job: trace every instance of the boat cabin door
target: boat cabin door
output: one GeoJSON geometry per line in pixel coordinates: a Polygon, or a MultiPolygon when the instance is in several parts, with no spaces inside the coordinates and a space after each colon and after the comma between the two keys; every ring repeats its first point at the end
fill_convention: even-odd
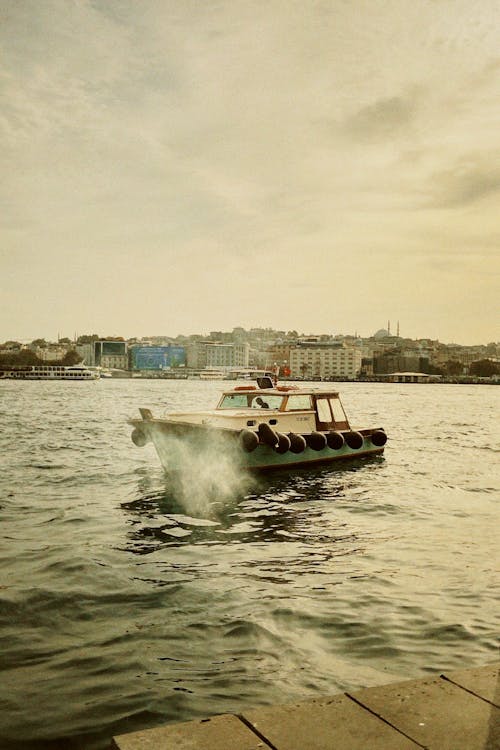
{"type": "Polygon", "coordinates": [[[341,403],[338,396],[316,396],[315,400],[316,420],[316,428],[318,431],[337,430],[345,430],[349,429],[349,424],[341,403]]]}
{"type": "Polygon", "coordinates": [[[316,429],[319,431],[325,431],[333,429],[333,418],[328,397],[321,397],[315,397],[316,421],[316,429]]]}

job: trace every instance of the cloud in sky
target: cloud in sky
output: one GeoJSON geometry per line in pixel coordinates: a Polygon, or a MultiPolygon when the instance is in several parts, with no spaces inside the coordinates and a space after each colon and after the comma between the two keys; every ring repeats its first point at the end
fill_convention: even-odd
{"type": "Polygon", "coordinates": [[[259,325],[308,331],[372,333],[390,317],[400,319],[403,334],[468,342],[498,339],[498,292],[499,76],[497,4],[486,0],[478,6],[456,0],[372,3],[367,0],[303,3],[282,0],[205,3],[164,1],[18,0],[2,6],[0,29],[2,59],[0,125],[1,197],[0,290],[4,311],[0,320],[0,340],[93,331],[130,335],[187,333],[259,325]]]}

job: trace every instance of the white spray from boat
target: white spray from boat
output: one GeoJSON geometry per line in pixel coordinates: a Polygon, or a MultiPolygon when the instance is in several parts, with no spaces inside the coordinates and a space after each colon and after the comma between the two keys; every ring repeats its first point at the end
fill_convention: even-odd
{"type": "Polygon", "coordinates": [[[217,510],[234,502],[250,486],[251,478],[237,463],[237,445],[229,443],[214,431],[209,440],[189,439],[163,435],[161,442],[157,441],[156,446],[163,464],[169,466],[168,476],[171,483],[171,489],[176,499],[190,516],[208,518],[217,510]]]}

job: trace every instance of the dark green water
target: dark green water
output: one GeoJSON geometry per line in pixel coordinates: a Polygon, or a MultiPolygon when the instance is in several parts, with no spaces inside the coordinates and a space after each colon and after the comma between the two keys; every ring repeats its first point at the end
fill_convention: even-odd
{"type": "Polygon", "coordinates": [[[479,664],[498,658],[499,387],[341,383],[344,404],[355,426],[384,425],[390,437],[384,457],[311,471],[291,472],[254,480],[218,473],[215,465],[173,481],[163,475],[153,447],[135,448],[124,420],[143,405],[156,411],[213,406],[222,382],[105,381],[90,383],[0,382],[2,449],[0,456],[0,747],[25,750],[107,749],[111,735],[265,703],[284,702],[479,664]]]}

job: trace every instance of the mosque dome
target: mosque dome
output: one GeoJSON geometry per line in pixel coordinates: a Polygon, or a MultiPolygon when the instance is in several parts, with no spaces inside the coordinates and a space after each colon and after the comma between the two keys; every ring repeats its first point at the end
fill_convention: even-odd
{"type": "Polygon", "coordinates": [[[389,337],[390,335],[389,331],[385,329],[379,329],[373,336],[373,338],[378,339],[389,337]]]}

